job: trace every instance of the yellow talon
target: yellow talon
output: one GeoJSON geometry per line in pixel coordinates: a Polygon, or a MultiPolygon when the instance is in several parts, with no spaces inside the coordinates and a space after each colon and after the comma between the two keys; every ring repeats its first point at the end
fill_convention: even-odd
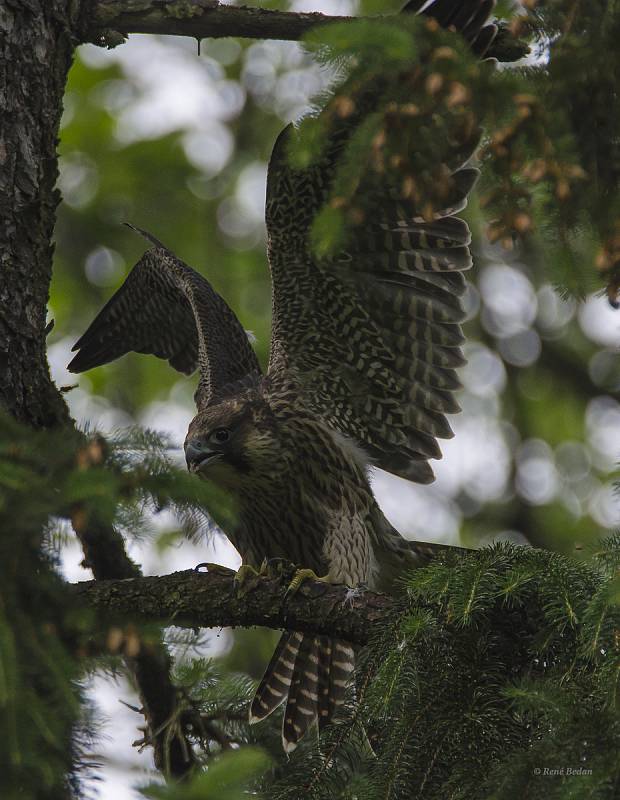
{"type": "Polygon", "coordinates": [[[250,564],[242,564],[234,575],[234,583],[238,594],[242,596],[248,593],[257,583],[259,578],[265,574],[267,566],[265,559],[258,570],[250,564]]]}
{"type": "Polygon", "coordinates": [[[265,563],[264,561],[259,570],[258,570],[249,564],[242,564],[235,573],[234,580],[237,583],[242,584],[251,577],[256,577],[263,574],[263,567],[265,563]]]}
{"type": "Polygon", "coordinates": [[[287,589],[286,594],[288,596],[295,594],[300,588],[304,581],[309,580],[328,582],[329,580],[329,574],[322,577],[316,575],[316,574],[312,569],[304,568],[296,570],[296,571],[287,589]]]}

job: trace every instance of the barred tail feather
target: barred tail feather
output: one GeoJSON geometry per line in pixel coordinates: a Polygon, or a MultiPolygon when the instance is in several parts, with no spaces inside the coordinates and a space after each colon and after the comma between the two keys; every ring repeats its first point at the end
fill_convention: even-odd
{"type": "Polygon", "coordinates": [[[254,697],[250,710],[249,720],[250,724],[257,723],[267,717],[281,705],[288,695],[297,657],[304,638],[302,633],[291,631],[285,631],[281,637],[254,697]]]}
{"type": "Polygon", "coordinates": [[[324,636],[319,638],[319,652],[318,675],[319,680],[318,695],[318,720],[319,730],[321,731],[331,718],[329,697],[330,695],[330,680],[329,682],[332,653],[332,641],[327,637],[324,636]]]}
{"type": "Polygon", "coordinates": [[[305,635],[295,663],[295,667],[289,690],[288,698],[285,710],[282,731],[282,741],[285,752],[292,752],[306,732],[318,719],[319,675],[319,638],[305,635]]]}
{"type": "Polygon", "coordinates": [[[267,717],[286,700],[282,732],[283,747],[286,752],[292,752],[310,727],[317,721],[320,730],[330,721],[344,701],[347,688],[354,669],[354,651],[352,646],[343,641],[286,630],[281,638],[258,688],[250,710],[250,724],[256,723],[267,717]]]}
{"type": "Polygon", "coordinates": [[[332,720],[345,699],[347,689],[351,680],[354,669],[355,658],[353,646],[345,642],[324,637],[305,636],[295,664],[295,671],[291,684],[284,717],[282,736],[285,752],[291,752],[312,724],[318,720],[319,730],[332,720]]]}
{"type": "Polygon", "coordinates": [[[347,689],[352,678],[355,665],[355,654],[352,645],[341,640],[332,640],[332,649],[329,673],[329,719],[333,718],[338,709],[344,702],[347,689]]]}
{"type": "Polygon", "coordinates": [[[333,640],[326,637],[319,637],[319,656],[318,671],[319,677],[318,718],[319,730],[323,729],[326,724],[331,721],[344,701],[347,689],[352,678],[355,665],[355,655],[353,647],[348,643],[338,640],[333,640]]]}

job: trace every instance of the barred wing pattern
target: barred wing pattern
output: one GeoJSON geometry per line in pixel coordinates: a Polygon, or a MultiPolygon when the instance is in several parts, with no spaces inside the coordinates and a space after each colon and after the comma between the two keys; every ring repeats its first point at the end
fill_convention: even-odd
{"type": "MultiPolygon", "coordinates": [[[[334,113],[329,143],[320,162],[303,171],[290,167],[287,152],[290,137],[297,135],[292,125],[285,129],[276,142],[269,167],[267,194],[267,222],[273,289],[273,322],[269,375],[292,374],[303,389],[313,410],[333,427],[356,441],[382,469],[424,484],[434,479],[428,459],[442,456],[436,439],[453,436],[444,414],[459,411],[452,392],[460,386],[454,369],[465,362],[461,353],[463,311],[460,300],[466,286],[462,273],[471,267],[470,234],[466,223],[455,215],[464,208],[478,171],[465,165],[478,144],[479,133],[447,150],[445,161],[453,177],[451,195],[430,219],[412,200],[400,198],[392,186],[382,185],[375,175],[362,176],[359,191],[364,198],[365,222],[350,238],[345,250],[325,260],[314,257],[309,240],[312,221],[328,199],[335,168],[351,135],[364,116],[359,114],[344,120],[334,113]]],[[[438,0],[422,12],[434,16],[443,27],[454,26],[464,34],[475,52],[482,56],[494,38],[495,26],[484,24],[493,6],[492,0],[467,0],[461,4],[438,0]]],[[[366,91],[360,102],[365,113],[372,110],[372,100],[366,91]]],[[[416,10],[423,3],[413,2],[405,10],[416,10]]]]}
{"type": "Polygon", "coordinates": [[[247,335],[234,313],[207,280],[181,261],[154,237],[136,228],[138,232],[154,244],[135,265],[124,283],[103,308],[73,348],[77,353],[69,365],[69,370],[77,373],[108,363],[131,351],[152,354],[167,360],[176,369],[188,375],[200,368],[200,379],[196,395],[197,407],[202,408],[215,396],[251,374],[261,371],[247,335]]]}

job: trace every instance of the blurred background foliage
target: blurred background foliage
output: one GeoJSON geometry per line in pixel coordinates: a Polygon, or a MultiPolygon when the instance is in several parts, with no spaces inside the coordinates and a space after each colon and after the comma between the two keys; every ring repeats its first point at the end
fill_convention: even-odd
{"type": "MultiPolygon", "coordinates": [[[[576,204],[577,222],[565,232],[564,247],[551,247],[543,223],[554,226],[551,207],[558,184],[539,183],[530,195],[522,189],[532,175],[514,175],[508,186],[501,168],[505,145],[512,159],[510,130],[503,138],[487,138],[485,156],[496,170],[472,197],[466,214],[474,232],[475,267],[468,276],[467,366],[462,369],[461,413],[452,420],[455,438],[443,444],[444,459],[435,465],[437,482],[422,488],[378,472],[374,478],[378,498],[391,520],[407,537],[476,546],[500,539],[571,553],[593,542],[620,520],[613,478],[620,445],[620,365],[617,355],[620,319],[605,297],[598,237],[576,204]],[[541,236],[519,239],[536,222],[541,236]],[[571,281],[576,269],[584,281],[571,281]],[[514,218],[515,208],[527,218],[514,218]]],[[[59,386],[74,385],[77,379],[66,371],[71,346],[122,281],[145,248],[143,241],[120,224],[126,220],[149,230],[188,263],[206,275],[256,337],[260,363],[267,363],[270,321],[270,283],[265,251],[264,198],[267,163],[276,137],[286,123],[303,115],[334,78],[333,70],[296,43],[228,39],[202,42],[200,56],[195,41],[172,37],[132,36],[128,43],[108,52],[93,46],[80,47],[70,75],[60,138],[62,204],[59,210],[50,313],[56,324],[49,338],[50,364],[59,386]]],[[[164,431],[179,448],[193,411],[194,378],[186,379],[155,358],[133,354],[82,376],[66,398],[78,423],[106,434],[135,423],[164,431]]],[[[235,565],[237,557],[222,538],[183,546],[178,517],[166,512],[151,517],[154,536],[130,545],[147,572],[166,572],[211,558],[235,565]]],[[[219,652],[224,668],[259,677],[274,645],[272,633],[240,630],[233,636],[211,637],[202,652],[219,652]]],[[[542,4],[518,29],[528,34],[544,23],[532,55],[520,74],[535,87],[549,55],[549,38],[564,2],[542,4]]],[[[343,0],[329,2],[260,2],[262,6],[339,14],[390,13],[401,6],[393,0],[343,0]]],[[[572,117],[586,120],[588,87],[601,78],[595,62],[582,82],[572,117]]],[[[66,575],[78,577],[79,554],[67,535],[61,548],[66,575]]],[[[583,197],[602,185],[584,182],[583,197]]],[[[580,149],[568,136],[567,151],[580,149]]],[[[502,3],[498,12],[510,12],[511,3],[502,3]]]]}

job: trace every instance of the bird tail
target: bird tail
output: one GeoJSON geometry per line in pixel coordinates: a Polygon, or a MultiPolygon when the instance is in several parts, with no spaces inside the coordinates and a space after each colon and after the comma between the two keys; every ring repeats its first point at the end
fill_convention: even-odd
{"type": "Polygon", "coordinates": [[[286,701],[282,733],[283,746],[286,752],[291,752],[310,727],[317,721],[320,729],[331,720],[344,701],[347,688],[354,669],[354,649],[349,643],[335,639],[292,631],[284,631],[255,695],[250,711],[250,724],[255,723],[265,718],[286,701]]]}

